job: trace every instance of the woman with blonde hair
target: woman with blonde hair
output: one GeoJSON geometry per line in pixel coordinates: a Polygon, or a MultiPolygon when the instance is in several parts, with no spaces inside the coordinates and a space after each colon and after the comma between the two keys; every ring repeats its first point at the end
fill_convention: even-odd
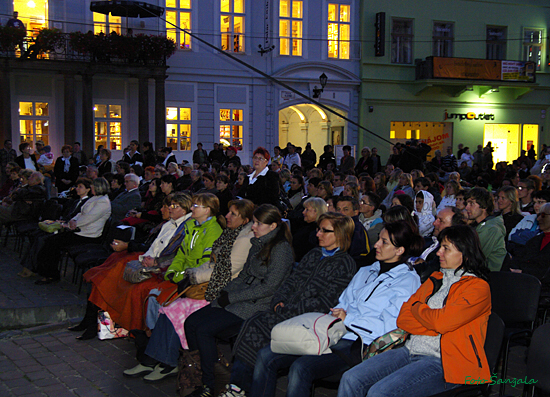
{"type": "Polygon", "coordinates": [[[459,184],[454,180],[449,180],[445,185],[445,195],[442,199],[438,207],[437,208],[437,212],[441,211],[444,207],[454,207],[456,203],[456,195],[461,189],[459,184]]]}
{"type": "Polygon", "coordinates": [[[500,215],[502,215],[506,230],[505,241],[508,241],[508,236],[513,228],[523,219],[523,215],[521,213],[517,189],[512,186],[505,186],[498,189],[496,197],[497,207],[500,215]]]}

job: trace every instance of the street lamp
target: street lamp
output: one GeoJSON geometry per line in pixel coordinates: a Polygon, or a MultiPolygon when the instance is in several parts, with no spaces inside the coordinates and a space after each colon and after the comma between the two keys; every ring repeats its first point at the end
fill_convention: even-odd
{"type": "Polygon", "coordinates": [[[328,77],[324,74],[326,73],[321,73],[323,74],[319,77],[320,85],[321,83],[321,88],[317,88],[317,86],[314,86],[312,99],[313,98],[319,98],[324,89],[325,85],[326,86],[328,79],[328,77]]]}

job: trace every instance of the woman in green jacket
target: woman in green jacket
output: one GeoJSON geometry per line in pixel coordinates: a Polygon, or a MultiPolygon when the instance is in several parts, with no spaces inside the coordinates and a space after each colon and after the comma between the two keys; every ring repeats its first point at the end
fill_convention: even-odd
{"type": "Polygon", "coordinates": [[[197,267],[210,260],[213,242],[221,235],[222,229],[225,225],[225,220],[222,215],[217,217],[219,210],[219,201],[216,195],[209,193],[201,193],[193,197],[192,212],[191,219],[185,223],[185,236],[179,249],[171,264],[165,274],[165,279],[177,283],[184,279],[186,269],[197,267]]]}

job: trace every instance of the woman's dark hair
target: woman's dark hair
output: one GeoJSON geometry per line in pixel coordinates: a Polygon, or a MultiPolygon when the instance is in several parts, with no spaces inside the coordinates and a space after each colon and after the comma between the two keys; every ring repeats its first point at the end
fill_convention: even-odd
{"type": "Polygon", "coordinates": [[[212,182],[215,182],[215,178],[213,174],[210,172],[205,172],[202,176],[204,180],[204,178],[208,179],[212,182]]]}
{"type": "Polygon", "coordinates": [[[408,222],[414,230],[415,227],[418,231],[418,223],[415,218],[411,215],[411,211],[403,206],[395,206],[390,208],[386,211],[382,217],[385,224],[394,223],[402,220],[408,222]]]}
{"type": "Polygon", "coordinates": [[[406,194],[393,195],[395,196],[391,199],[398,199],[398,200],[401,204],[401,206],[403,206],[409,210],[410,212],[414,211],[415,207],[413,199],[408,195],[406,194]]]}
{"type": "Polygon", "coordinates": [[[111,151],[108,149],[104,148],[100,150],[100,154],[105,154],[107,157],[109,161],[111,158],[111,151]]]}
{"type": "MultiPolygon", "coordinates": [[[[161,182],[166,182],[164,183],[172,184],[173,189],[175,189],[175,187],[176,179],[174,175],[167,174],[167,175],[162,176],[160,179],[161,182]]],[[[160,188],[160,185],[159,186],[160,188]]]]}
{"type": "Polygon", "coordinates": [[[140,165],[136,164],[132,166],[131,169],[133,169],[133,173],[137,175],[139,177],[143,177],[144,173],[143,167],[140,165]]]}
{"type": "Polygon", "coordinates": [[[219,175],[216,177],[216,181],[220,181],[221,182],[229,185],[230,183],[230,179],[225,175],[219,175]]]}
{"type": "Polygon", "coordinates": [[[157,192],[154,194],[158,194],[157,195],[162,192],[161,191],[160,189],[161,179],[159,178],[154,178],[150,181],[146,194],[146,196],[148,196],[150,195],[149,188],[152,183],[155,183],[156,188],[157,186],[157,192]]]}
{"type": "Polygon", "coordinates": [[[124,175],[118,174],[114,174],[112,180],[116,180],[119,186],[124,186],[124,175]]]}
{"type": "Polygon", "coordinates": [[[266,244],[264,246],[258,255],[262,260],[264,265],[269,264],[272,249],[279,243],[286,241],[291,245],[292,241],[292,236],[286,222],[283,221],[279,210],[274,205],[268,204],[262,204],[254,211],[253,216],[262,223],[269,225],[273,223],[277,223],[277,231],[274,237],[266,244]]]}
{"type": "Polygon", "coordinates": [[[125,175],[130,173],[130,165],[126,162],[122,161],[118,161],[120,162],[117,162],[117,165],[124,170],[124,173],[125,175]]]}
{"type": "Polygon", "coordinates": [[[82,184],[86,189],[90,189],[92,181],[91,179],[83,177],[80,177],[76,180],[75,185],[76,187],[78,184],[82,184]]]}
{"type": "Polygon", "coordinates": [[[359,178],[360,182],[364,182],[365,187],[364,189],[364,193],[369,192],[376,192],[377,188],[375,183],[373,179],[369,176],[362,176],[359,178]]]}
{"type": "Polygon", "coordinates": [[[464,225],[455,225],[443,229],[438,236],[440,243],[443,243],[445,240],[453,245],[461,253],[463,258],[462,263],[455,271],[455,274],[460,269],[474,274],[478,277],[488,281],[489,270],[486,263],[486,259],[481,249],[480,241],[477,233],[470,226],[464,225]]]}
{"type": "Polygon", "coordinates": [[[291,176],[291,179],[296,179],[300,185],[302,189],[304,187],[303,184],[304,186],[304,181],[302,176],[298,175],[295,175],[295,174],[291,176]]]}
{"type": "Polygon", "coordinates": [[[390,240],[396,248],[403,247],[405,250],[403,256],[419,256],[424,246],[424,239],[418,234],[418,228],[413,228],[410,222],[402,220],[396,222],[385,224],[384,228],[385,228],[389,235],[390,240]]]}

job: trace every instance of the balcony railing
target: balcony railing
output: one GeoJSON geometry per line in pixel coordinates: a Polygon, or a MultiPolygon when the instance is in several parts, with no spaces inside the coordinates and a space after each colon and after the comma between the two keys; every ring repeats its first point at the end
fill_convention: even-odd
{"type": "Polygon", "coordinates": [[[24,60],[56,60],[104,64],[138,66],[166,66],[166,61],[175,51],[175,44],[172,40],[162,36],[147,35],[139,34],[135,36],[122,36],[115,33],[105,35],[101,33],[96,35],[91,32],[85,33],[77,32],[63,33],[55,29],[42,29],[35,37],[27,36],[23,38],[13,35],[13,31],[6,33],[6,28],[0,30],[0,57],[17,58],[24,60]]]}

